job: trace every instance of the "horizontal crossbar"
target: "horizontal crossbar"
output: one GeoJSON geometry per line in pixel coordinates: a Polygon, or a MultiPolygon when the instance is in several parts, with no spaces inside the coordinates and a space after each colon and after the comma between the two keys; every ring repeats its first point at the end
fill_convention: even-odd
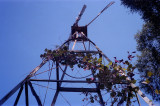
{"type": "MultiPolygon", "coordinates": [[[[71,83],[101,83],[103,82],[95,81],[91,81],[89,82],[85,80],[55,80],[41,79],[30,79],[30,81],[34,81],[45,82],[58,82],[71,83]]],[[[124,81],[123,82],[113,83],[116,84],[128,84],[128,82],[124,81]]]]}
{"type": "Polygon", "coordinates": [[[73,88],[65,87],[61,87],[60,86],[59,91],[68,92],[98,92],[100,91],[96,88],[73,88]]]}
{"type": "Polygon", "coordinates": [[[39,79],[30,79],[30,81],[34,81],[47,82],[59,82],[72,83],[101,83],[98,81],[92,81],[88,82],[85,80],[53,80],[39,79]]]}
{"type": "Polygon", "coordinates": [[[98,51],[92,51],[80,50],[69,50],[69,52],[80,53],[101,53],[98,51]]]}

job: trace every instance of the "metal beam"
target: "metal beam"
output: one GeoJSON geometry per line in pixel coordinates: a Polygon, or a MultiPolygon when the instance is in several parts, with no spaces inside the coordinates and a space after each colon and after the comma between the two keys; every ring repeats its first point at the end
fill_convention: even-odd
{"type": "MultiPolygon", "coordinates": [[[[61,81],[65,81],[63,80],[67,69],[67,65],[66,65],[62,75],[61,77],[61,81]]],[[[60,82],[60,87],[62,83],[63,82],[60,82]]]]}
{"type": "Polygon", "coordinates": [[[29,106],[29,102],[28,93],[28,82],[26,82],[25,85],[25,94],[26,106],[29,106]]]}
{"type": "Polygon", "coordinates": [[[103,98],[101,94],[100,89],[98,89],[98,93],[97,91],[99,97],[101,106],[105,106],[104,103],[103,98]]]}
{"type": "MultiPolygon", "coordinates": [[[[56,60],[56,77],[58,81],[59,79],[59,64],[56,60]]],[[[59,85],[59,82],[57,82],[57,90],[60,86],[59,85]]]]}
{"type": "Polygon", "coordinates": [[[7,98],[9,98],[22,86],[23,86],[26,80],[25,78],[23,81],[22,81],[15,87],[7,94],[0,100],[0,106],[7,100],[9,99],[7,98]]]}
{"type": "Polygon", "coordinates": [[[75,88],[65,87],[61,87],[60,86],[59,91],[68,92],[98,92],[97,88],[75,88]]]}
{"type": "Polygon", "coordinates": [[[54,80],[40,79],[30,79],[30,81],[34,81],[45,82],[58,82],[71,83],[101,83],[98,81],[94,81],[88,82],[85,80],[54,80]]]}
{"type": "Polygon", "coordinates": [[[59,92],[59,90],[57,90],[54,96],[51,106],[55,106],[55,103],[57,99],[59,92]]]}
{"type": "Polygon", "coordinates": [[[69,52],[80,53],[97,53],[97,54],[102,52],[97,51],[93,51],[83,50],[69,50],[69,52]]]}
{"type": "MultiPolygon", "coordinates": [[[[59,89],[57,89],[52,102],[51,106],[54,106],[56,102],[59,92],[59,89]]],[[[65,73],[67,69],[67,65],[66,65],[62,75],[61,78],[61,83],[59,80],[54,80],[55,82],[58,81],[60,82],[59,85],[60,87],[62,83],[63,80],[64,82],[63,78],[64,80],[65,73]]]]}
{"type": "Polygon", "coordinates": [[[7,99],[8,101],[8,97],[9,99],[19,88],[25,84],[28,79],[30,79],[30,77],[31,77],[44,65],[47,61],[48,60],[44,60],[43,62],[42,60],[42,63],[34,69],[32,71],[27,77],[16,86],[7,94],[0,100],[0,105],[2,105],[7,99]]]}
{"type": "Polygon", "coordinates": [[[32,93],[35,97],[37,101],[38,105],[38,106],[42,106],[42,104],[40,99],[33,87],[31,82],[29,80],[29,85],[32,93]]]}
{"type": "Polygon", "coordinates": [[[18,94],[14,104],[14,106],[17,106],[17,104],[21,95],[21,94],[23,90],[23,86],[21,86],[21,87],[18,94]]]}
{"type": "MultiPolygon", "coordinates": [[[[103,82],[96,81],[92,81],[88,82],[85,80],[55,80],[41,79],[31,79],[28,81],[32,81],[45,82],[58,82],[63,83],[61,82],[66,83],[101,83],[103,82]]],[[[118,82],[113,84],[128,84],[128,82],[124,82],[126,81],[122,82],[118,82]]]]}

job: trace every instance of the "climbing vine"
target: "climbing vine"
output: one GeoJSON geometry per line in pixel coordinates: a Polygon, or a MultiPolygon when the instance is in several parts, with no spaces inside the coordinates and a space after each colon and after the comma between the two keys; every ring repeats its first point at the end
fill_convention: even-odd
{"type": "MultiPolygon", "coordinates": [[[[131,87],[131,83],[135,85],[136,81],[134,78],[134,71],[136,67],[131,63],[131,61],[135,56],[132,55],[136,52],[134,52],[133,53],[128,55],[128,60],[124,61],[123,59],[121,60],[117,60],[115,56],[115,62],[110,62],[106,65],[102,63],[102,57],[101,55],[98,59],[97,56],[94,56],[98,53],[79,53],[71,51],[69,51],[67,46],[65,46],[61,48],[56,50],[51,50],[45,49],[45,53],[40,56],[42,59],[51,60],[54,62],[57,62],[63,65],[67,65],[68,66],[72,69],[76,66],[85,70],[91,70],[94,76],[93,78],[86,78],[86,80],[89,83],[93,81],[99,81],[99,88],[102,90],[106,90],[106,92],[110,93],[110,97],[112,98],[112,105],[116,104],[119,105],[124,103],[125,101],[127,105],[131,105],[132,102],[136,102],[136,99],[132,99],[137,96],[136,95],[136,94],[139,89],[139,87],[131,87]]],[[[86,98],[83,99],[83,101],[88,100],[89,99],[86,99],[88,95],[89,93],[90,102],[93,103],[96,101],[97,101],[97,95],[92,95],[88,92],[84,92],[85,96],[86,94],[86,98]]],[[[153,74],[149,73],[147,74],[150,76],[153,74]]],[[[107,104],[107,101],[105,101],[105,104],[107,104]]]]}

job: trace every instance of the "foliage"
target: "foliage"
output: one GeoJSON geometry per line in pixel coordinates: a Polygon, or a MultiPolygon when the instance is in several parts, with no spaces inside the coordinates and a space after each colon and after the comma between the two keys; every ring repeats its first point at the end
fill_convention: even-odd
{"type": "Polygon", "coordinates": [[[138,12],[142,17],[143,20],[144,18],[145,22],[147,22],[152,23],[155,27],[159,27],[160,25],[160,0],[121,0],[122,4],[128,8],[133,12],[138,12]]]}
{"type": "Polygon", "coordinates": [[[138,44],[137,49],[137,50],[141,51],[141,55],[139,57],[138,55],[138,60],[137,65],[136,65],[139,71],[141,76],[141,80],[140,82],[146,81],[148,83],[147,85],[142,83],[141,85],[140,83],[141,88],[142,88],[148,93],[152,95],[153,99],[158,100],[160,100],[160,95],[155,91],[160,90],[160,39],[158,34],[160,33],[160,30],[156,30],[154,29],[152,24],[148,23],[145,26],[144,24],[142,31],[138,33],[137,34],[135,37],[138,44]]]}
{"type": "MultiPolygon", "coordinates": [[[[63,48],[55,50],[52,51],[52,50],[45,49],[45,53],[41,55],[42,60],[43,59],[52,60],[53,62],[57,62],[63,65],[67,65],[71,67],[70,68],[74,69],[75,65],[76,66],[85,70],[91,70],[94,75],[94,78],[88,78],[86,79],[88,82],[89,83],[96,80],[97,78],[100,83],[99,84],[100,89],[104,89],[109,93],[110,93],[111,98],[113,98],[112,105],[116,103],[119,105],[124,103],[125,101],[129,106],[132,102],[136,102],[131,99],[135,97],[135,95],[139,88],[138,87],[134,88],[133,88],[129,85],[132,83],[134,83],[135,85],[136,81],[133,76],[134,76],[134,72],[135,68],[129,61],[135,57],[131,54],[129,54],[128,57],[129,60],[125,61],[121,60],[117,60],[115,56],[115,62],[111,62],[106,65],[102,64],[102,57],[96,58],[98,57],[94,56],[98,54],[94,53],[84,53],[70,52],[66,46],[63,47],[63,48]],[[130,80],[126,80],[127,76],[130,80]]],[[[90,102],[93,103],[98,100],[96,95],[92,96],[89,92],[84,92],[84,93],[87,97],[89,94],[90,102]]],[[[88,97],[87,99],[83,99],[83,101],[86,100],[88,100],[88,97]]]]}
{"type": "Polygon", "coordinates": [[[145,25],[144,25],[142,30],[136,34],[135,38],[137,42],[137,50],[141,52],[141,54],[142,55],[138,56],[138,61],[136,66],[138,69],[140,73],[141,83],[140,82],[140,87],[144,89],[145,91],[151,95],[152,95],[153,99],[158,100],[160,101],[160,97],[159,93],[160,87],[160,34],[160,0],[121,0],[122,4],[128,8],[133,12],[137,12],[141,15],[145,22],[145,25]]]}

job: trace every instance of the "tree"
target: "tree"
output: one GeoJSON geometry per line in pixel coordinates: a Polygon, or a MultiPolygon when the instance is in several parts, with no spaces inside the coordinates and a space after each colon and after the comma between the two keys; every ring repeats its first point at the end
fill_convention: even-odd
{"type": "Polygon", "coordinates": [[[140,84],[141,88],[142,88],[148,93],[152,95],[153,99],[158,100],[160,100],[160,96],[158,91],[157,93],[157,90],[160,90],[160,40],[157,35],[160,31],[158,30],[152,29],[153,27],[153,25],[149,23],[148,23],[144,25],[142,31],[138,33],[137,34],[135,37],[138,45],[137,48],[138,51],[141,51],[141,55],[139,57],[138,55],[138,60],[137,65],[136,65],[139,71],[141,76],[141,81],[139,82],[143,82],[144,80],[148,80],[148,84],[147,85],[142,83],[140,84]]]}
{"type": "Polygon", "coordinates": [[[121,0],[122,4],[128,8],[130,8],[131,12],[135,12],[139,13],[142,17],[142,20],[143,18],[145,22],[149,22],[153,24],[154,26],[158,28],[160,25],[160,0],[121,0]]]}
{"type": "Polygon", "coordinates": [[[137,42],[137,50],[141,52],[141,54],[142,55],[138,56],[137,67],[141,77],[140,82],[140,87],[145,90],[148,94],[152,95],[153,99],[159,101],[160,101],[160,34],[160,0],[121,0],[123,5],[130,9],[133,12],[137,12],[141,15],[145,22],[146,22],[141,31],[136,34],[135,37],[135,38],[137,42]],[[146,83],[141,83],[144,82],[146,83]]]}

